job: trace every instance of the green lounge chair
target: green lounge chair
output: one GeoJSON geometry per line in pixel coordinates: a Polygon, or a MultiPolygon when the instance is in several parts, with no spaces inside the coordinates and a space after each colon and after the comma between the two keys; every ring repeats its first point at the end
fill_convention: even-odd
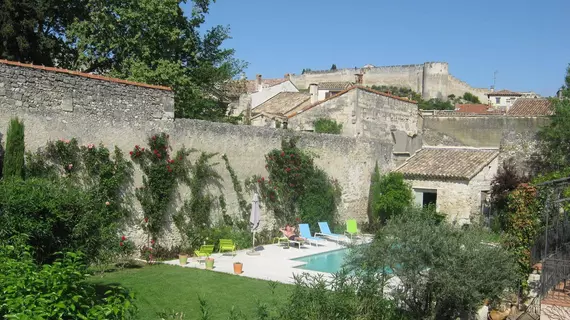
{"type": "Polygon", "coordinates": [[[199,250],[195,250],[194,252],[196,257],[198,257],[198,260],[202,260],[200,258],[208,257],[213,253],[214,249],[214,245],[202,245],[199,250]]]}
{"type": "Polygon", "coordinates": [[[348,220],[346,221],[347,229],[344,234],[348,234],[352,241],[353,236],[358,236],[360,233],[358,229],[356,220],[348,220]]]}
{"type": "Polygon", "coordinates": [[[219,245],[218,252],[222,253],[225,252],[230,252],[235,255],[236,247],[236,246],[231,239],[220,239],[219,241],[219,245]]]}

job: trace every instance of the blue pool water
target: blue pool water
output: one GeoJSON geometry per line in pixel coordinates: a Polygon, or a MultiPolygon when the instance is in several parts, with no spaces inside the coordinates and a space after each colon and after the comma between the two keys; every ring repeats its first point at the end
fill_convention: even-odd
{"type": "MultiPolygon", "coordinates": [[[[295,268],[330,273],[335,273],[341,270],[346,258],[349,253],[349,249],[347,248],[337,250],[294,259],[292,259],[296,261],[305,262],[305,264],[295,268]]],[[[394,272],[389,267],[385,267],[384,271],[388,274],[392,274],[394,272]]]]}
{"type": "Polygon", "coordinates": [[[345,259],[348,254],[349,249],[343,249],[322,253],[300,258],[295,259],[293,260],[298,261],[307,263],[296,268],[330,273],[334,273],[340,271],[345,259]]]}

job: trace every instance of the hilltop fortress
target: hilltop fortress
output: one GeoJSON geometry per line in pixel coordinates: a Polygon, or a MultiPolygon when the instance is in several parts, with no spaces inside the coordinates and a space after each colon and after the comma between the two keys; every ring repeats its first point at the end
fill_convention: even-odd
{"type": "Polygon", "coordinates": [[[309,71],[299,75],[294,74],[288,75],[291,81],[300,89],[307,89],[311,83],[332,82],[352,82],[365,86],[380,85],[406,87],[411,89],[421,94],[424,99],[436,98],[447,99],[448,95],[462,96],[465,92],[469,92],[480,98],[480,101],[485,102],[489,99],[486,95],[489,91],[487,88],[474,88],[465,82],[458,79],[449,73],[449,65],[445,62],[427,62],[422,64],[378,67],[369,65],[361,68],[349,68],[333,70],[309,71]]]}

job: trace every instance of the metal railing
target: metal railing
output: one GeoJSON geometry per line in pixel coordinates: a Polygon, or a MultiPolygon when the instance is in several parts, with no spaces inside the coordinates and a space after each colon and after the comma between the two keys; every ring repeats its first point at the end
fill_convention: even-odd
{"type": "MultiPolygon", "coordinates": [[[[549,258],[544,261],[542,267],[542,273],[540,279],[539,290],[540,294],[543,298],[546,297],[551,290],[556,288],[560,283],[564,283],[564,287],[569,279],[570,281],[570,256],[564,254],[564,256],[549,258]],[[563,258],[565,259],[558,259],[563,258]]],[[[570,300],[570,295],[566,299],[570,300]]],[[[552,298],[556,298],[556,296],[552,296],[552,298]]]]}

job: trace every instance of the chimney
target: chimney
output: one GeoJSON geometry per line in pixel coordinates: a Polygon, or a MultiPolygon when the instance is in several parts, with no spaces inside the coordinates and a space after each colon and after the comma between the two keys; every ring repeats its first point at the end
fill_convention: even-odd
{"type": "Polygon", "coordinates": [[[262,83],[262,76],[261,74],[257,74],[256,77],[256,81],[257,91],[262,91],[263,88],[262,83]]]}
{"type": "Polygon", "coordinates": [[[311,100],[310,99],[311,104],[318,102],[318,84],[313,83],[309,85],[309,89],[311,100]]]}
{"type": "Polygon", "coordinates": [[[287,72],[284,76],[285,79],[290,80],[290,74],[288,73],[287,72]]]}
{"type": "Polygon", "coordinates": [[[355,74],[355,82],[357,85],[361,85],[363,81],[363,74],[355,74]]]}

